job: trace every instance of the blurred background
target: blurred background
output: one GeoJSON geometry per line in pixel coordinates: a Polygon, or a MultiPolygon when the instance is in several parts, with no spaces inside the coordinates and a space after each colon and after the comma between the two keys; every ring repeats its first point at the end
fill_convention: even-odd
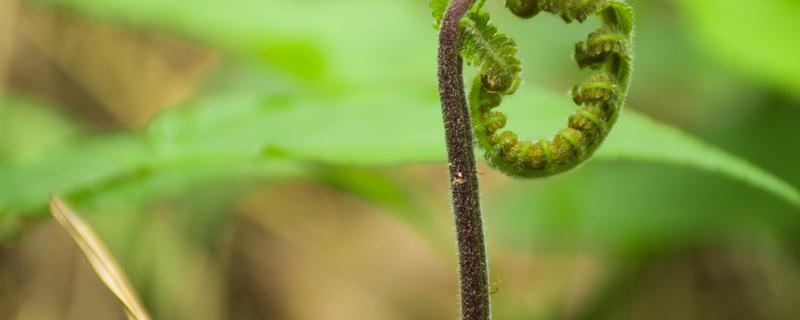
{"type": "MultiPolygon", "coordinates": [[[[443,134],[436,87],[436,34],[427,1],[213,0],[0,0],[0,319],[123,319],[125,314],[64,231],[51,219],[46,206],[50,194],[60,194],[96,229],[130,277],[146,308],[158,319],[457,319],[457,264],[447,184],[443,134]]],[[[636,12],[636,70],[625,114],[594,160],[565,175],[541,180],[513,180],[483,165],[479,166],[493,293],[493,316],[498,319],[796,319],[800,311],[800,143],[797,122],[800,117],[800,1],[784,0],[734,4],[725,0],[628,0],[636,12]]],[[[564,92],[585,75],[570,58],[573,46],[600,23],[568,24],[545,14],[525,22],[514,18],[498,0],[486,4],[500,30],[517,39],[525,69],[523,90],[503,107],[511,114],[510,126],[531,138],[551,136],[574,109],[564,92]]]]}

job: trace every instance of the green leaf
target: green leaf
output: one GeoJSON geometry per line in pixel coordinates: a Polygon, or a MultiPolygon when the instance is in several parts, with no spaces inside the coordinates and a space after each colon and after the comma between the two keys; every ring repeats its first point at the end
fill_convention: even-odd
{"type": "MultiPolygon", "coordinates": [[[[303,171],[294,166],[286,166],[287,162],[370,167],[444,161],[445,156],[441,115],[436,96],[431,92],[381,90],[344,97],[312,96],[293,98],[297,94],[257,90],[253,84],[241,83],[235,89],[197,100],[162,114],[142,133],[130,133],[76,141],[65,148],[39,154],[36,161],[17,163],[0,162],[0,215],[11,212],[36,213],[30,210],[42,207],[52,192],[67,195],[80,194],[85,197],[101,196],[107,187],[126,186],[135,189],[137,184],[186,167],[191,173],[189,181],[208,175],[222,179],[228,174],[239,177],[251,174],[263,177],[291,177],[303,171]]],[[[793,186],[745,161],[699,141],[683,133],[628,110],[624,112],[618,126],[596,155],[596,159],[628,159],[677,165],[715,172],[762,189],[800,207],[800,194],[793,186]]],[[[506,110],[512,127],[524,138],[532,139],[549,136],[564,124],[573,108],[568,98],[524,86],[518,94],[507,99],[506,110]]],[[[171,183],[179,183],[182,177],[178,174],[171,183]]],[[[259,83],[269,84],[269,80],[261,79],[259,83]]]]}
{"type": "Polygon", "coordinates": [[[606,158],[623,158],[672,164],[686,165],[728,176],[774,194],[795,205],[800,207],[800,194],[795,187],[766,171],[745,160],[708,145],[689,135],[678,130],[659,123],[640,114],[629,112],[623,119],[613,134],[613,142],[601,150],[599,156],[606,158]],[[636,150],[635,154],[630,153],[632,149],[636,150]],[[642,133],[647,134],[643,138],[642,133]]]}

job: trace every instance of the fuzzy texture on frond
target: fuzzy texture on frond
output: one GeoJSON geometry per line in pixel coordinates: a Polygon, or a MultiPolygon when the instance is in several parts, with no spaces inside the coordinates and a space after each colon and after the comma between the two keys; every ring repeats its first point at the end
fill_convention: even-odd
{"type": "Polygon", "coordinates": [[[482,11],[470,12],[460,23],[465,30],[461,46],[461,55],[468,65],[481,67],[481,76],[483,84],[492,91],[510,94],[514,92],[520,83],[521,62],[516,56],[517,46],[514,40],[507,36],[497,32],[497,28],[491,23],[489,13],[482,11]]]}

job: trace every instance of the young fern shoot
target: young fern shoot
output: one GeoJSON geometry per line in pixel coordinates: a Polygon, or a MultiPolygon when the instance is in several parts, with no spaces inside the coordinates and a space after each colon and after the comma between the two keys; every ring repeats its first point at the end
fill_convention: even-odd
{"type": "Polygon", "coordinates": [[[491,166],[512,177],[544,177],[564,172],[577,166],[590,157],[602,143],[616,122],[627,95],[632,69],[633,9],[622,0],[506,0],[506,7],[518,17],[528,19],[542,12],[558,15],[567,23],[574,21],[582,22],[596,14],[603,23],[582,42],[576,44],[574,56],[579,68],[599,71],[575,86],[571,92],[573,100],[580,108],[569,118],[566,128],[559,130],[551,140],[521,141],[513,131],[503,130],[508,120],[504,114],[494,110],[501,105],[503,97],[514,93],[521,84],[521,61],[516,57],[517,47],[513,39],[497,31],[488,13],[481,9],[485,0],[431,0],[430,4],[435,20],[434,26],[440,29],[439,82],[445,125],[453,203],[458,241],[461,288],[462,319],[490,319],[485,251],[478,195],[478,187],[472,150],[473,137],[491,166]],[[462,61],[481,69],[473,82],[468,105],[465,99],[462,68],[462,61]]]}
{"type": "Polygon", "coordinates": [[[507,121],[505,114],[493,110],[501,104],[503,96],[513,94],[520,83],[519,60],[515,57],[516,47],[511,39],[495,33],[495,28],[487,22],[488,14],[481,12],[473,12],[467,15],[462,22],[469,37],[465,35],[462,53],[468,61],[477,61],[474,65],[482,67],[480,75],[473,83],[469,100],[473,130],[479,146],[484,150],[486,159],[491,166],[511,176],[520,177],[542,177],[556,174],[572,169],[590,157],[602,143],[617,120],[627,94],[632,70],[632,56],[631,49],[633,22],[632,8],[620,0],[574,0],[556,1],[508,0],[505,5],[519,17],[530,18],[543,11],[561,16],[566,22],[577,21],[583,22],[594,13],[602,18],[602,26],[588,35],[587,40],[576,44],[574,56],[579,67],[599,71],[575,86],[571,92],[573,100],[580,108],[567,121],[567,127],[557,132],[552,140],[521,141],[513,131],[503,130],[507,121]],[[492,47],[475,50],[472,46],[484,46],[488,44],[492,47]]]}

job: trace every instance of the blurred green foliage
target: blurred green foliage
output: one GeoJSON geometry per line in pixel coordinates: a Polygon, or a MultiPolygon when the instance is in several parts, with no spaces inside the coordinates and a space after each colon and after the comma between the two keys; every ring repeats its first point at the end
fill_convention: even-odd
{"type": "Polygon", "coordinates": [[[693,35],[704,49],[732,68],[774,84],[784,90],[797,96],[800,91],[800,61],[796,58],[800,50],[800,43],[787,38],[786,34],[800,29],[800,21],[793,18],[800,14],[800,2],[792,0],[779,0],[762,3],[756,6],[734,5],[724,0],[712,0],[698,1],[682,0],[677,2],[685,13],[688,27],[696,31],[693,35]]]}
{"type": "MultiPolygon", "coordinates": [[[[49,193],[63,193],[85,200],[102,199],[123,202],[144,201],[165,190],[177,190],[190,183],[222,179],[302,177],[312,167],[320,164],[368,167],[442,161],[444,156],[434,77],[435,38],[423,9],[408,1],[371,4],[356,0],[335,3],[274,1],[255,4],[248,1],[217,2],[107,1],[38,1],[60,6],[103,20],[181,34],[227,51],[248,63],[224,68],[208,86],[211,92],[159,116],[142,132],[76,138],[75,125],[52,114],[29,115],[16,105],[28,100],[13,98],[5,100],[6,119],[18,125],[4,127],[5,165],[0,168],[2,174],[0,203],[3,213],[39,213],[49,193]],[[330,17],[353,16],[352,23],[335,22],[334,28],[330,17]],[[391,28],[375,28],[385,21],[391,21],[391,28]]],[[[628,109],[607,143],[598,151],[597,159],[628,159],[677,164],[722,173],[773,193],[796,205],[800,205],[800,193],[788,183],[742,160],[708,146],[687,135],[643,117],[628,109]]],[[[568,100],[536,85],[551,72],[527,72],[536,76],[507,104],[512,124],[533,139],[561,127],[570,111],[568,100]]],[[[705,2],[680,2],[691,19],[698,12],[723,13],[731,7],[705,2]]],[[[765,45],[744,45],[777,54],[792,49],[764,49],[795,42],[764,38],[732,42],[742,44],[764,41],[765,45]]],[[[545,20],[547,31],[536,31],[548,41],[562,36],[555,30],[557,21],[545,20]]],[[[710,38],[708,25],[716,16],[696,22],[698,33],[710,38]]],[[[771,60],[778,69],[790,70],[791,63],[771,60]]],[[[520,40],[524,58],[528,44],[527,37],[520,40]]],[[[531,64],[547,63],[547,59],[534,59],[531,64]]],[[[574,28],[566,30],[571,35],[582,31],[574,28]]],[[[737,51],[715,45],[722,52],[737,51]]],[[[555,41],[554,47],[562,47],[566,42],[555,41]]],[[[734,55],[743,60],[752,55],[734,55]]],[[[499,24],[516,22],[500,19],[499,24]]]]}
{"type": "MultiPolygon", "coordinates": [[[[229,202],[256,186],[287,179],[312,179],[358,196],[386,209],[428,235],[433,233],[431,214],[418,206],[420,195],[415,185],[405,185],[383,173],[391,166],[445,162],[442,124],[436,91],[436,37],[425,1],[295,0],[246,1],[36,0],[30,2],[65,8],[70,12],[109,23],[182,36],[223,52],[225,62],[193,99],[158,114],[143,130],[95,131],[53,107],[12,92],[2,98],[0,108],[0,230],[8,235],[19,231],[19,222],[42,216],[49,194],[64,194],[90,215],[130,271],[135,281],[164,286],[146,291],[161,295],[178,295],[181,265],[206,258],[190,249],[194,243],[211,243],[227,219],[229,202]],[[180,217],[190,239],[174,239],[155,222],[142,218],[149,205],[163,199],[182,203],[180,217]],[[139,243],[137,249],[122,250],[128,243],[139,243]]],[[[515,248],[589,248],[626,257],[764,229],[790,242],[799,226],[800,145],[795,123],[800,115],[800,45],[797,39],[799,3],[789,0],[740,5],[721,0],[630,1],[637,12],[637,61],[630,102],[611,136],[592,161],[571,173],[551,179],[529,181],[503,180],[502,186],[484,193],[489,237],[515,248]]],[[[568,59],[572,45],[593,26],[565,25],[555,17],[544,17],[525,24],[505,14],[493,14],[499,26],[518,40],[527,83],[504,106],[513,129],[529,139],[547,136],[563,125],[573,107],[564,92],[581,75],[568,59]]],[[[159,306],[155,313],[166,318],[186,317],[188,310],[145,294],[148,304],[159,306]]],[[[506,311],[504,319],[528,319],[529,313],[506,311]]],[[[491,12],[503,10],[501,1],[488,2],[491,12]]]]}

